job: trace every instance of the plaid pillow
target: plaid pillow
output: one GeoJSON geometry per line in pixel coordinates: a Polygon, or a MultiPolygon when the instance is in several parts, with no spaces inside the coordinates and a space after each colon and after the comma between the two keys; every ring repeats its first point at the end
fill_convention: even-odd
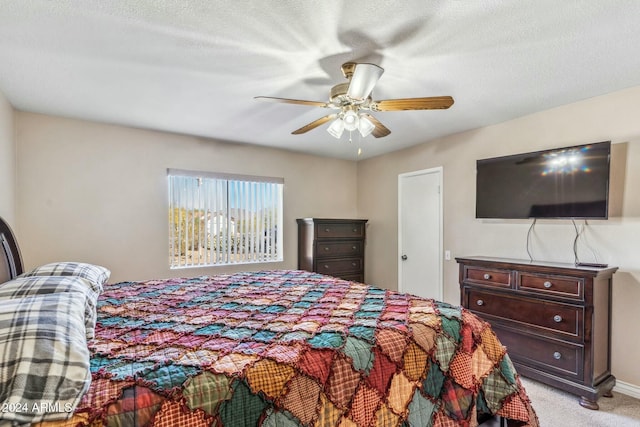
{"type": "Polygon", "coordinates": [[[35,422],[68,419],[91,383],[90,357],[82,321],[84,316],[82,296],[74,291],[28,295],[21,298],[8,299],[0,301],[0,407],[0,426],[30,425],[35,422]]]}
{"type": "Polygon", "coordinates": [[[94,292],[101,293],[103,289],[103,284],[109,279],[111,271],[106,268],[101,266],[86,263],[76,262],[55,262],[35,268],[29,272],[24,273],[19,277],[40,276],[74,276],[83,278],[92,284],[94,292]]]}
{"type": "Polygon", "coordinates": [[[73,293],[78,295],[78,301],[84,300],[85,312],[85,326],[87,339],[91,339],[94,337],[97,311],[97,301],[99,294],[88,280],[75,276],[36,276],[24,277],[20,276],[14,280],[0,284],[0,304],[7,300],[23,298],[33,296],[60,293],[73,293]]]}

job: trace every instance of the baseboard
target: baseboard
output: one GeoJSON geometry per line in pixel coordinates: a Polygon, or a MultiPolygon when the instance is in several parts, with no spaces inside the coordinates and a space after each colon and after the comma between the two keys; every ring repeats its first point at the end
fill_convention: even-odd
{"type": "Polygon", "coordinates": [[[635,398],[640,399],[640,386],[616,380],[616,384],[613,389],[613,391],[630,396],[635,398]]]}

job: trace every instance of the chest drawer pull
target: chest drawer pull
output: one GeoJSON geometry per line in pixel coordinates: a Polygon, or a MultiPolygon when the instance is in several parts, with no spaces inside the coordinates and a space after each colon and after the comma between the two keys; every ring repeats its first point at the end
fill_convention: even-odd
{"type": "Polygon", "coordinates": [[[329,269],[330,268],[329,265],[325,264],[324,267],[325,269],[329,269]]]}
{"type": "Polygon", "coordinates": [[[554,322],[558,323],[562,322],[563,319],[562,316],[559,315],[555,315],[553,318],[554,322]]]}
{"type": "Polygon", "coordinates": [[[484,301],[482,299],[478,299],[480,300],[477,300],[476,304],[479,306],[483,306],[484,305],[484,301]]]}
{"type": "Polygon", "coordinates": [[[331,231],[330,228],[325,228],[324,231],[327,232],[327,233],[331,231]]]}
{"type": "Polygon", "coordinates": [[[562,356],[561,353],[556,351],[556,352],[553,353],[553,355],[554,359],[559,360],[560,360],[562,356]]]}
{"type": "Polygon", "coordinates": [[[543,285],[546,289],[548,289],[552,287],[552,283],[549,281],[545,281],[543,285]]]}
{"type": "Polygon", "coordinates": [[[491,279],[491,275],[487,273],[485,273],[483,277],[486,281],[487,280],[491,279]]]}
{"type": "Polygon", "coordinates": [[[354,261],[352,264],[353,267],[356,267],[357,265],[356,261],[355,263],[354,261]]]}
{"type": "Polygon", "coordinates": [[[331,249],[329,247],[325,246],[324,249],[325,251],[329,251],[331,249]]]}

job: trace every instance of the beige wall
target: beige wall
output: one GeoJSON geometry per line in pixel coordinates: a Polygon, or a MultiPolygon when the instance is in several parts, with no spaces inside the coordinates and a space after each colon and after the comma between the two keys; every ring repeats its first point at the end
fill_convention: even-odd
{"type": "MultiPolygon", "coordinates": [[[[444,172],[444,247],[452,251],[453,256],[483,254],[526,258],[525,242],[529,221],[491,221],[474,219],[475,159],[527,151],[610,139],[615,143],[612,159],[612,213],[609,221],[591,221],[585,237],[603,261],[621,267],[614,277],[613,352],[613,371],[619,380],[640,387],[640,374],[635,365],[640,356],[635,326],[640,320],[640,256],[640,193],[636,189],[640,173],[640,87],[631,89],[434,141],[407,150],[355,163],[244,145],[232,145],[198,138],[26,113],[14,113],[18,157],[15,209],[19,235],[27,268],[59,259],[76,259],[103,264],[113,269],[113,280],[132,280],[181,275],[207,274],[233,270],[220,268],[169,271],[167,266],[166,167],[285,177],[285,261],[268,267],[295,268],[297,262],[295,218],[310,216],[369,218],[366,267],[367,281],[394,290],[397,285],[397,174],[442,165],[444,172]]],[[[573,227],[565,221],[539,221],[533,240],[534,258],[572,262],[573,227]]],[[[448,260],[444,266],[444,301],[458,303],[457,263],[448,260]]],[[[0,150],[12,150],[13,142],[0,135],[0,150]]],[[[6,121],[14,112],[0,106],[0,120],[6,121]]],[[[591,253],[583,246],[584,259],[591,253]]]]}
{"type": "Polygon", "coordinates": [[[0,91],[0,184],[0,217],[4,218],[15,230],[15,193],[16,185],[15,181],[16,173],[16,147],[14,125],[14,111],[12,107],[0,91]]]}
{"type": "Polygon", "coordinates": [[[112,270],[112,280],[136,280],[175,276],[188,276],[251,269],[297,267],[297,231],[296,218],[311,216],[337,216],[352,217],[356,215],[356,166],[354,162],[317,157],[246,145],[228,144],[199,138],[19,112],[17,116],[18,163],[17,208],[22,252],[27,268],[53,261],[73,259],[101,264],[112,270]],[[174,168],[284,177],[284,263],[243,265],[233,268],[168,269],[167,185],[166,168],[174,168]]]}
{"type": "MultiPolygon", "coordinates": [[[[370,220],[367,249],[366,274],[369,282],[393,289],[397,289],[397,174],[439,166],[443,166],[444,206],[444,248],[452,251],[452,261],[444,261],[444,300],[456,304],[460,301],[457,266],[454,256],[487,255],[527,259],[526,236],[531,221],[475,220],[475,163],[477,159],[556,147],[608,140],[613,141],[610,220],[591,221],[578,249],[583,261],[593,260],[590,247],[599,254],[600,260],[620,268],[614,277],[613,304],[613,336],[612,369],[618,380],[640,386],[640,371],[637,367],[640,351],[636,326],[640,321],[640,173],[640,86],[631,89],[557,108],[496,125],[458,134],[395,153],[358,162],[358,214],[370,220]]],[[[535,259],[573,263],[574,226],[569,221],[547,220],[537,222],[532,241],[532,251],[535,259]]]]}

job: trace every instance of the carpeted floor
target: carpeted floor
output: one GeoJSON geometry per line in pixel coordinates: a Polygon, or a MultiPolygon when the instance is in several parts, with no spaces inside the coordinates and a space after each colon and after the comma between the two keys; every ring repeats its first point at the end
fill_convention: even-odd
{"type": "MultiPolygon", "coordinates": [[[[576,396],[563,392],[523,377],[522,382],[531,400],[534,409],[538,415],[541,427],[640,427],[640,400],[614,391],[614,398],[600,398],[598,402],[600,409],[596,411],[586,409],[580,406],[576,396]]],[[[482,427],[496,427],[500,424],[496,419],[482,425],[482,427]]]]}

